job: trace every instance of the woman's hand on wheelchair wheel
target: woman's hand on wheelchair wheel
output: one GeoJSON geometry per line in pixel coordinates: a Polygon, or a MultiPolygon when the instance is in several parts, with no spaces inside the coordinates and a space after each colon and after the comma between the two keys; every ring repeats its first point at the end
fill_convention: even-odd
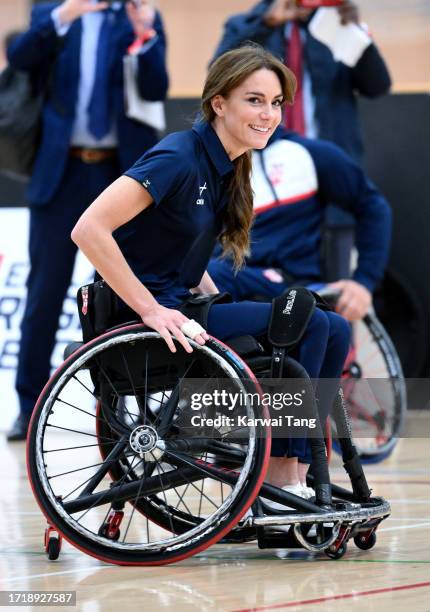
{"type": "MultiPolygon", "coordinates": [[[[172,352],[176,352],[176,348],[171,336],[173,335],[183,347],[190,354],[193,350],[185,335],[181,330],[181,326],[190,320],[179,311],[165,307],[158,304],[141,316],[143,323],[152,329],[158,332],[165,341],[172,352]]],[[[209,337],[206,332],[202,332],[192,339],[202,346],[209,337]]]]}
{"type": "Polygon", "coordinates": [[[336,303],[336,312],[350,321],[354,321],[362,319],[368,312],[372,303],[372,295],[366,287],[355,281],[351,280],[341,280],[337,282],[328,284],[329,289],[340,290],[340,295],[336,303]]]}

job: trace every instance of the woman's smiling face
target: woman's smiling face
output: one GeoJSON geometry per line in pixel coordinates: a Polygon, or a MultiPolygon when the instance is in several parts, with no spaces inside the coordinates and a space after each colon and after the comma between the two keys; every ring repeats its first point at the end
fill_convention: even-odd
{"type": "Polygon", "coordinates": [[[220,95],[214,97],[212,103],[216,116],[214,122],[214,127],[230,158],[234,159],[248,150],[264,148],[273,132],[281,121],[283,96],[280,82],[276,73],[269,69],[263,68],[254,72],[248,77],[225,98],[220,95]]]}

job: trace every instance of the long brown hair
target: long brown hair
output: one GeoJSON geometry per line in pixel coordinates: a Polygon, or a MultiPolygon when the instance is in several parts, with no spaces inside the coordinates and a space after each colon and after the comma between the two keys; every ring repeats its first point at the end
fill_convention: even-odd
{"type": "MultiPolygon", "coordinates": [[[[204,119],[210,123],[214,121],[216,114],[212,106],[212,99],[219,94],[226,99],[231,91],[239,86],[253,73],[261,69],[267,69],[272,71],[278,76],[281,86],[283,97],[283,103],[293,103],[296,86],[296,79],[292,72],[279,60],[259,45],[250,43],[237,49],[224,53],[210,67],[203,90],[201,108],[204,119]]],[[[251,168],[251,152],[246,152],[233,161],[234,173],[229,186],[229,199],[224,218],[224,229],[220,237],[220,241],[223,248],[223,256],[231,255],[236,269],[242,266],[245,258],[249,251],[249,235],[253,217],[253,195],[250,182],[251,168]]]]}

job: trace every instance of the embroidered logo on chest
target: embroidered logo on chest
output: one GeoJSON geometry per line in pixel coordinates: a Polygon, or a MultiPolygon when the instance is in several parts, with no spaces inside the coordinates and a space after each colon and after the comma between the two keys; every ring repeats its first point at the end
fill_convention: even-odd
{"type": "Polygon", "coordinates": [[[196,200],[196,205],[200,205],[201,206],[205,204],[205,201],[203,197],[202,196],[205,190],[207,190],[207,188],[206,181],[203,186],[199,186],[199,193],[200,197],[196,200]]]}

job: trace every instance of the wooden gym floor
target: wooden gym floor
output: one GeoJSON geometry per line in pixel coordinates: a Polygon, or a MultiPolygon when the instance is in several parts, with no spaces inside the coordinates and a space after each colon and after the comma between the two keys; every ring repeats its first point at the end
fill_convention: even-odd
{"type": "MultiPolygon", "coordinates": [[[[0,437],[0,590],[77,590],[77,609],[87,612],[110,610],[146,610],[205,611],[285,610],[358,611],[422,612],[430,610],[430,441],[426,439],[406,439],[400,441],[393,456],[382,464],[367,467],[366,474],[375,494],[384,496],[392,503],[392,516],[378,529],[378,542],[372,551],[360,551],[350,542],[346,555],[336,562],[323,556],[314,557],[305,551],[290,553],[280,550],[259,550],[254,543],[243,545],[217,545],[195,557],[170,566],[155,568],[133,568],[110,566],[87,556],[65,543],[59,559],[54,562],[48,561],[43,550],[44,521],[32,495],[26,476],[24,443],[9,444],[0,437]]],[[[346,480],[339,461],[335,459],[332,472],[334,481],[342,484],[346,480]]]]}

